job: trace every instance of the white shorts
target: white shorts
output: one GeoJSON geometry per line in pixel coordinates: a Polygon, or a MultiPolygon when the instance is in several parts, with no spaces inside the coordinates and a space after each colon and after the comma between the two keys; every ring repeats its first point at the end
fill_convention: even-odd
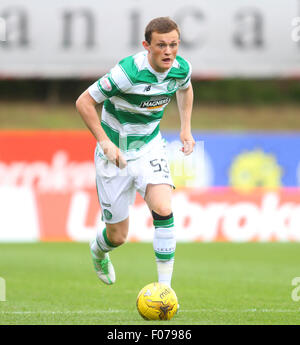
{"type": "Polygon", "coordinates": [[[165,143],[162,141],[143,156],[135,160],[131,160],[127,162],[127,167],[123,169],[119,169],[116,165],[109,161],[102,158],[95,153],[96,181],[98,197],[102,211],[103,222],[114,224],[126,219],[129,214],[129,205],[134,203],[137,191],[144,199],[146,190],[148,184],[167,184],[174,187],[170,172],[170,170],[165,148],[165,143]]]}

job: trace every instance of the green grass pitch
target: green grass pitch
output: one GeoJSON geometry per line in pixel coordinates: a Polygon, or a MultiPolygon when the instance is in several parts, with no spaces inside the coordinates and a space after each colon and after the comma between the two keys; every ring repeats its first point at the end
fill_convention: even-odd
{"type": "Polygon", "coordinates": [[[296,243],[177,243],[172,287],[176,291],[180,304],[180,312],[170,321],[153,322],[143,320],[138,314],[135,304],[138,292],[145,285],[157,279],[152,243],[128,243],[112,252],[111,257],[116,270],[117,280],[113,286],[107,286],[100,282],[94,272],[87,243],[11,243],[0,244],[0,276],[6,280],[6,301],[0,301],[0,325],[21,324],[69,324],[151,325],[156,324],[164,325],[257,324],[300,324],[300,302],[292,300],[292,291],[297,287],[292,285],[292,279],[300,275],[300,244],[296,243]]]}

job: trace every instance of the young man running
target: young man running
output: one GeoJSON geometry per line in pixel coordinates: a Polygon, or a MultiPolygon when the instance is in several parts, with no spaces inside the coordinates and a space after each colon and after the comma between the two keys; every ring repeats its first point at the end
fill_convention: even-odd
{"type": "Polygon", "coordinates": [[[173,184],[166,155],[164,142],[159,129],[159,124],[165,108],[175,93],[181,122],[180,139],[183,145],[182,150],[188,156],[193,150],[195,142],[191,133],[191,118],[193,99],[193,91],[191,83],[191,64],[177,54],[180,41],[180,33],[176,23],[167,17],[160,17],[152,20],[145,29],[144,51],[123,59],[105,75],[87,89],[77,100],[76,106],[83,120],[97,140],[95,155],[96,181],[99,200],[106,227],[97,233],[96,239],[90,244],[93,261],[98,276],[105,284],[113,284],[116,280],[114,269],[109,256],[109,252],[126,242],[129,227],[128,206],[134,202],[136,191],[140,193],[146,202],[153,216],[154,232],[153,244],[157,265],[158,281],[171,285],[176,244],[171,199],[173,184]],[[104,101],[100,123],[95,106],[104,101]]]}

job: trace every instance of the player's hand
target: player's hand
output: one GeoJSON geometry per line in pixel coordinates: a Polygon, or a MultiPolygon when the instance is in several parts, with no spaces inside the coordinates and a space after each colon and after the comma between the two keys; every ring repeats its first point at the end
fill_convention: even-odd
{"type": "Polygon", "coordinates": [[[182,149],[180,150],[186,155],[188,155],[192,153],[195,145],[195,141],[191,133],[190,132],[186,132],[182,131],[180,134],[180,138],[183,145],[182,149]]]}
{"type": "Polygon", "coordinates": [[[105,155],[109,161],[110,161],[114,164],[121,169],[125,168],[127,166],[127,162],[124,158],[119,148],[115,145],[109,140],[105,140],[107,141],[103,141],[99,142],[100,145],[105,155]]]}

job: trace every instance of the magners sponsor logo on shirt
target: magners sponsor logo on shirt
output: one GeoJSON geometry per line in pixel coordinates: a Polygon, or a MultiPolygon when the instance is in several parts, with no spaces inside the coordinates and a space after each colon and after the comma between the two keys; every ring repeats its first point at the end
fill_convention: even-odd
{"type": "Polygon", "coordinates": [[[169,103],[171,99],[170,98],[170,97],[165,96],[163,97],[159,97],[151,98],[151,99],[147,101],[143,101],[140,105],[141,108],[145,108],[150,109],[159,108],[169,103]]]}

